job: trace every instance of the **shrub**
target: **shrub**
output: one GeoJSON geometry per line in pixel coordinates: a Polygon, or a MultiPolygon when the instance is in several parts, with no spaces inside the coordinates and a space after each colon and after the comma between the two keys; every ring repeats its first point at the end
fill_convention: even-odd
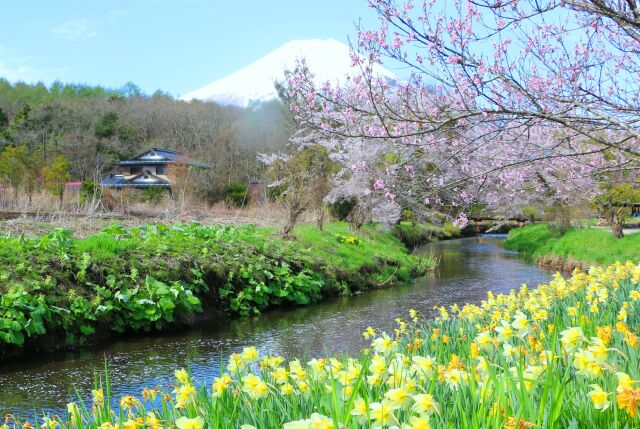
{"type": "Polygon", "coordinates": [[[231,207],[244,207],[248,202],[248,189],[247,184],[243,183],[230,183],[225,188],[225,204],[231,207]]]}
{"type": "Polygon", "coordinates": [[[357,202],[355,198],[350,198],[348,199],[341,199],[332,204],[329,204],[329,209],[331,216],[335,219],[340,221],[344,221],[348,220],[349,216],[353,210],[356,206],[357,202]]]}
{"type": "Polygon", "coordinates": [[[444,233],[446,237],[453,237],[458,236],[462,233],[460,228],[455,226],[451,223],[450,222],[446,222],[443,226],[444,230],[444,233]]]}
{"type": "Polygon", "coordinates": [[[145,188],[142,192],[142,197],[143,201],[148,202],[146,203],[156,204],[160,203],[163,199],[165,195],[165,189],[158,187],[151,187],[145,188]]]}
{"type": "Polygon", "coordinates": [[[81,182],[80,195],[80,203],[83,204],[89,201],[100,199],[102,193],[101,188],[95,181],[91,180],[85,180],[81,182]]]}
{"type": "Polygon", "coordinates": [[[528,205],[522,208],[522,215],[526,218],[532,221],[538,216],[538,212],[535,206],[531,205],[528,205]]]}
{"type": "Polygon", "coordinates": [[[415,214],[410,210],[406,209],[402,211],[401,216],[401,221],[408,222],[409,222],[413,224],[417,223],[417,218],[415,214]]]}

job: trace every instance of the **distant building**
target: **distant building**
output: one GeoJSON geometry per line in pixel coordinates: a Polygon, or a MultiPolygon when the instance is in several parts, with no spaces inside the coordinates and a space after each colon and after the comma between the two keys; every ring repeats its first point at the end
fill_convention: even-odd
{"type": "Polygon", "coordinates": [[[267,204],[266,185],[263,180],[249,180],[247,189],[248,191],[248,204],[254,206],[267,204]]]}
{"type": "Polygon", "coordinates": [[[168,149],[154,147],[131,160],[127,160],[118,162],[116,171],[103,179],[102,182],[102,187],[117,190],[128,188],[135,188],[139,189],[150,188],[163,188],[170,191],[172,185],[175,179],[175,166],[189,166],[203,168],[210,168],[207,164],[191,159],[176,152],[168,149]]]}

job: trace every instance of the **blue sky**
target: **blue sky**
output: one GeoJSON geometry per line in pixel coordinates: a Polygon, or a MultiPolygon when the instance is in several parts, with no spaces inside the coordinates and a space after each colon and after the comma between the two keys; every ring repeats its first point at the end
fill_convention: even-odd
{"type": "Polygon", "coordinates": [[[159,89],[180,95],[226,75],[248,64],[290,40],[318,38],[333,38],[346,42],[348,36],[356,34],[354,22],[361,18],[371,23],[373,16],[365,0],[248,0],[243,1],[199,0],[16,0],[3,2],[0,32],[0,76],[13,81],[42,82],[49,83],[57,79],[66,82],[97,84],[109,87],[118,87],[129,81],[136,82],[147,94],[159,89]]]}

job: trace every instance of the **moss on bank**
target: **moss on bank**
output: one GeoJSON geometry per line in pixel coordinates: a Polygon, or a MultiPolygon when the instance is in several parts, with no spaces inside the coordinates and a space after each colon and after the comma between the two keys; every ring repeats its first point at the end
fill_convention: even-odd
{"type": "Polygon", "coordinates": [[[631,234],[617,240],[610,231],[596,228],[571,229],[563,234],[545,224],[541,223],[511,230],[504,247],[522,252],[536,259],[539,264],[559,269],[570,270],[576,267],[583,268],[594,264],[603,266],[612,264],[616,261],[637,261],[640,257],[640,234],[631,234]]]}
{"type": "Polygon", "coordinates": [[[222,311],[242,315],[251,315],[272,307],[309,304],[322,298],[406,282],[425,273],[433,265],[432,261],[412,256],[398,238],[373,226],[365,227],[354,239],[346,224],[332,222],[323,232],[303,224],[295,230],[297,240],[286,241],[274,236],[272,229],[249,226],[233,227],[223,226],[209,227],[196,224],[155,225],[126,229],[116,225],[84,239],[75,239],[70,230],[58,230],[39,238],[0,238],[0,356],[18,351],[20,346],[27,345],[33,348],[56,348],[87,343],[117,333],[159,330],[192,323],[197,313],[222,311]]]}

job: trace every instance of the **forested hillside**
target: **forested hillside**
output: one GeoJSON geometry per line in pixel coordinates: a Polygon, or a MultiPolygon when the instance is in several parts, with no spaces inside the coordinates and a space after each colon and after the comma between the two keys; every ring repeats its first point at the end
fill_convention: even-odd
{"type": "Polygon", "coordinates": [[[193,178],[195,192],[210,202],[221,198],[224,185],[233,182],[241,182],[261,175],[261,165],[256,158],[257,152],[272,152],[285,144],[290,134],[287,111],[278,100],[244,108],[220,106],[216,104],[178,101],[167,94],[158,91],[152,95],[145,95],[135,84],[129,83],[119,89],[109,89],[85,85],[54,83],[48,87],[43,84],[10,83],[0,78],[0,180],[6,185],[18,187],[28,191],[42,181],[42,171],[57,158],[64,157],[68,162],[68,178],[72,180],[98,180],[111,169],[115,161],[129,158],[153,146],[160,146],[179,151],[191,157],[205,162],[213,167],[193,178]],[[32,178],[16,178],[17,169],[26,172],[33,169],[32,178]]]}

